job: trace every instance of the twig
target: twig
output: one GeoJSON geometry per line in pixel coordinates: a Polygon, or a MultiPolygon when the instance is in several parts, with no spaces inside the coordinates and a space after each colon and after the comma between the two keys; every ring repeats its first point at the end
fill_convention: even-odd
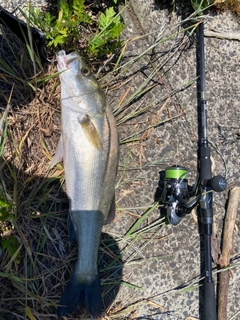
{"type": "MultiPolygon", "coordinates": [[[[220,269],[227,267],[230,263],[230,258],[233,253],[233,236],[236,217],[238,209],[238,205],[240,196],[240,187],[235,187],[230,190],[227,210],[224,223],[223,237],[222,248],[222,255],[218,262],[220,269]]],[[[218,320],[227,320],[227,308],[228,290],[230,278],[230,273],[228,269],[224,271],[220,272],[219,276],[218,297],[218,320]]]]}
{"type": "Polygon", "coordinates": [[[211,30],[206,30],[204,34],[205,36],[209,37],[213,37],[223,39],[232,40],[236,40],[240,41],[240,32],[226,32],[211,30]]]}

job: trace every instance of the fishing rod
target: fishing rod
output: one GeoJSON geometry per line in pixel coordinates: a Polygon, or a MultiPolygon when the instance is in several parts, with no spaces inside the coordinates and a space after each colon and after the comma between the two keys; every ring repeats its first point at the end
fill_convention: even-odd
{"type": "Polygon", "coordinates": [[[199,137],[198,150],[198,178],[196,182],[193,186],[188,185],[188,169],[178,165],[166,168],[165,171],[160,172],[159,190],[160,196],[159,204],[163,204],[163,211],[167,216],[170,223],[177,225],[185,216],[191,212],[193,208],[199,205],[199,220],[204,238],[204,293],[203,306],[204,320],[216,320],[216,304],[214,284],[212,273],[211,240],[213,219],[213,212],[212,208],[213,196],[213,191],[220,192],[225,191],[227,184],[225,178],[219,175],[213,177],[211,167],[210,150],[207,133],[207,109],[205,83],[205,60],[204,37],[204,22],[201,22],[198,27],[197,34],[198,72],[199,79],[198,106],[199,137]]]}

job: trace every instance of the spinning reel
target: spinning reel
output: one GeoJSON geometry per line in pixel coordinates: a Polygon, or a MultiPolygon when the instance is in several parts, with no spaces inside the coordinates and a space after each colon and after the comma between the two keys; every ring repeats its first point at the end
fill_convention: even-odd
{"type": "Polygon", "coordinates": [[[183,167],[175,165],[176,166],[169,167],[160,173],[159,190],[161,194],[160,198],[159,203],[163,204],[166,211],[167,218],[171,224],[176,225],[183,219],[183,217],[191,212],[193,208],[197,206],[201,202],[203,188],[207,188],[207,193],[205,194],[206,198],[208,193],[212,191],[221,192],[225,190],[227,183],[225,179],[221,176],[216,176],[208,180],[201,182],[198,180],[194,186],[188,186],[188,170],[183,167]]]}

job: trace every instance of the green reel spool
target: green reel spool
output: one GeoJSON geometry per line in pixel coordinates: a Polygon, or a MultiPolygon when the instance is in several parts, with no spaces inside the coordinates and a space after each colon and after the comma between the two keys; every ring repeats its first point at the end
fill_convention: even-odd
{"type": "Polygon", "coordinates": [[[168,179],[173,179],[182,180],[187,179],[188,171],[186,168],[178,166],[173,166],[165,169],[165,178],[168,179]]]}

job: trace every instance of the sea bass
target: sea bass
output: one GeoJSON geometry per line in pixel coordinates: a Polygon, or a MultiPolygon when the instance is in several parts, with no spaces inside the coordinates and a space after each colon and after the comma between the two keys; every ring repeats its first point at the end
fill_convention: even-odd
{"type": "Polygon", "coordinates": [[[102,307],[100,284],[97,265],[99,245],[102,227],[109,214],[113,215],[115,211],[115,181],[117,170],[119,149],[118,136],[114,117],[110,108],[106,103],[106,96],[88,67],[77,52],[66,54],[63,49],[57,55],[57,61],[61,84],[61,135],[53,161],[51,166],[55,165],[63,156],[67,194],[69,199],[68,231],[70,240],[76,240],[78,245],[78,258],[73,272],[59,303],[58,314],[63,316],[75,310],[78,304],[89,312],[95,318],[101,315],[102,307]]]}

